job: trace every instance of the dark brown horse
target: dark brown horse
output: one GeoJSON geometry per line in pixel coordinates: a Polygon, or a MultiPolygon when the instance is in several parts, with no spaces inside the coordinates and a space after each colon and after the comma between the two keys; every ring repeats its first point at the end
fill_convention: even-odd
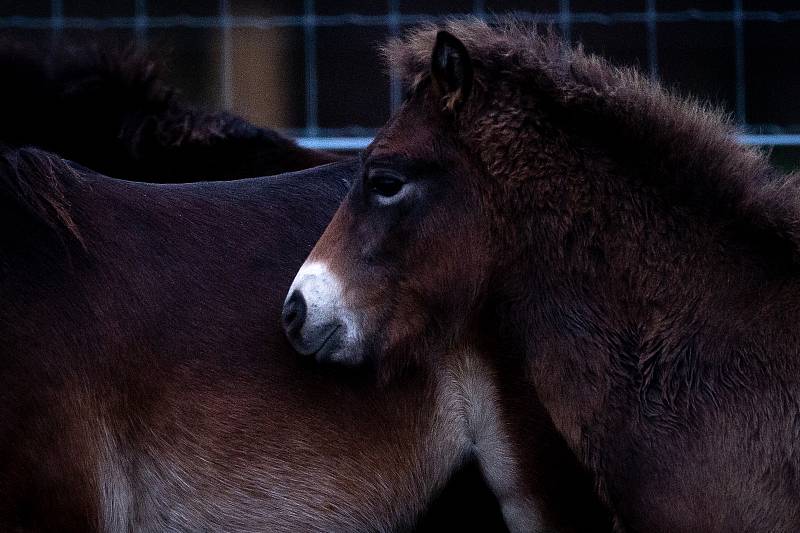
{"type": "MultiPolygon", "coordinates": [[[[199,113],[181,102],[173,90],[156,75],[162,66],[142,56],[129,53],[103,53],[89,49],[72,49],[65,53],[43,53],[17,45],[6,47],[0,55],[0,70],[14,83],[5,85],[3,134],[7,141],[24,141],[61,150],[83,165],[120,173],[134,181],[186,181],[210,178],[228,179],[300,168],[334,158],[329,154],[298,149],[294,144],[267,130],[259,130],[235,117],[199,113]],[[209,136],[208,125],[219,124],[221,120],[229,125],[209,136]],[[143,124],[149,125],[144,130],[134,131],[143,124]],[[248,132],[257,134],[253,137],[241,135],[248,132]],[[58,102],[63,108],[53,107],[58,102]]],[[[473,461],[460,470],[428,508],[414,529],[436,531],[445,526],[459,528],[481,524],[489,530],[503,530],[502,518],[473,461]]],[[[294,227],[298,234],[311,231],[309,243],[341,197],[342,187],[328,189],[333,196],[318,204],[317,218],[307,220],[312,226],[294,227]]],[[[309,175],[333,183],[340,178],[350,178],[350,174],[336,172],[323,178],[314,173],[309,175]]],[[[316,203],[325,190],[310,184],[308,200],[316,203]]],[[[298,526],[312,519],[296,516],[292,523],[298,526]]],[[[283,291],[275,286],[272,297],[278,298],[283,291]]],[[[77,490],[83,489],[79,480],[73,480],[77,490]]],[[[268,461],[272,458],[266,451],[262,460],[268,461]]],[[[272,398],[280,410],[280,398],[272,398]]],[[[326,523],[321,517],[316,523],[326,523]]],[[[275,183],[289,183],[284,179],[275,183]]]]}
{"type": "Polygon", "coordinates": [[[70,47],[46,50],[13,42],[0,45],[0,71],[5,81],[0,86],[0,141],[17,146],[36,145],[115,178],[173,183],[177,182],[231,179],[260,176],[303,169],[339,160],[335,154],[302,148],[274,131],[257,127],[230,113],[207,113],[188,105],[177,90],[162,79],[163,65],[148,56],[131,51],[103,51],[87,47],[70,47]]]}
{"type": "Polygon", "coordinates": [[[759,152],[737,145],[733,131],[716,113],[673,96],[632,71],[613,68],[604,61],[512,24],[496,28],[469,21],[422,27],[387,48],[389,60],[410,86],[410,97],[364,155],[361,175],[295,280],[284,312],[290,338],[298,350],[324,360],[377,363],[385,379],[404,368],[442,364],[431,356],[447,346],[490,345],[499,366],[519,364],[519,375],[535,390],[559,433],[593,476],[598,494],[612,507],[619,530],[657,532],[800,531],[800,333],[797,326],[800,303],[800,176],[778,174],[759,152]]]}
{"type": "Polygon", "coordinates": [[[24,150],[4,154],[0,166],[2,181],[2,329],[3,349],[0,395],[0,530],[161,531],[371,530],[408,527],[465,456],[466,446],[453,417],[437,402],[434,383],[424,379],[376,393],[356,382],[343,386],[322,372],[309,371],[285,344],[276,321],[264,320],[260,305],[276,310],[291,275],[343,195],[351,166],[255,180],[168,187],[113,180],[82,171],[41,152],[24,150]]]}
{"type": "MultiPolygon", "coordinates": [[[[507,421],[498,414],[499,399],[509,391],[495,386],[476,351],[449,352],[436,372],[410,372],[404,381],[376,390],[368,374],[350,377],[302,362],[284,339],[276,316],[292,276],[336,208],[355,169],[353,162],[269,178],[183,185],[157,185],[108,179],[37,150],[10,150],[0,156],[1,272],[0,445],[0,529],[19,531],[365,531],[410,528],[456,470],[488,447],[493,459],[480,465],[511,526],[518,530],[532,529],[541,520],[591,532],[603,516],[580,472],[536,406],[532,393],[515,394],[519,412],[507,421]],[[519,443],[538,446],[549,460],[541,465],[519,455],[519,443]]],[[[485,501],[463,492],[464,502],[449,502],[458,515],[433,511],[421,525],[435,531],[449,525],[497,527],[496,515],[481,516],[485,501]]]]}

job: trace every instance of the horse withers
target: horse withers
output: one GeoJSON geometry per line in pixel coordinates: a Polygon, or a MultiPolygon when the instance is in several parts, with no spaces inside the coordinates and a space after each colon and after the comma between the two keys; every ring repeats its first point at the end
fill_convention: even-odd
{"type": "Polygon", "coordinates": [[[296,277],[286,303],[288,336],[298,350],[324,360],[376,365],[385,382],[406,368],[441,364],[433,355],[446,346],[490,345],[496,367],[519,365],[517,374],[537,396],[558,432],[592,475],[598,495],[610,505],[619,531],[800,531],[800,363],[797,312],[800,295],[800,176],[777,173],[758,151],[738,145],[733,130],[717,113],[672,95],[634,71],[622,69],[512,23],[493,27],[474,20],[420,27],[386,48],[390,63],[410,87],[410,96],[364,154],[361,175],[296,277]]]}

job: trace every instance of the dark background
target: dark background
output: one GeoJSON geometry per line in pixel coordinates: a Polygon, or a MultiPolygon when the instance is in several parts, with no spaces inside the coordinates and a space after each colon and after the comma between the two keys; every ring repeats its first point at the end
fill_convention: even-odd
{"type": "MultiPolygon", "coordinates": [[[[682,93],[696,95],[728,110],[747,133],[770,134],[765,142],[799,142],[800,123],[800,2],[791,0],[515,0],[337,0],[289,0],[267,1],[245,0],[0,0],[0,37],[11,36],[32,40],[63,39],[118,47],[132,42],[155,51],[170,66],[166,76],[193,102],[208,109],[227,108],[259,124],[274,127],[298,137],[322,139],[333,136],[369,136],[384,123],[400,97],[398,85],[391,82],[376,52],[376,45],[414,23],[450,14],[474,13],[484,17],[518,10],[520,17],[554,26],[570,39],[619,63],[638,66],[682,93]]],[[[775,162],[788,167],[800,165],[800,149],[786,145],[774,147],[775,162]]]]}

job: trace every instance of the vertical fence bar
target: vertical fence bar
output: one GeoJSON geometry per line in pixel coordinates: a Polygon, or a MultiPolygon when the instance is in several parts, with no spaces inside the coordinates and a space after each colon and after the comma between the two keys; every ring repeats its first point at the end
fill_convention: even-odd
{"type": "Polygon", "coordinates": [[[571,30],[572,18],[571,13],[570,0],[559,0],[559,25],[564,41],[568,43],[571,42],[571,30]]]}
{"type": "Polygon", "coordinates": [[[221,45],[220,72],[222,95],[222,105],[224,109],[228,110],[232,108],[232,75],[231,71],[232,57],[232,32],[229,0],[220,0],[219,5],[219,15],[221,27],[221,45]]]}
{"type": "Polygon", "coordinates": [[[474,15],[484,21],[486,15],[485,0],[473,0],[473,4],[472,11],[474,15]]]}
{"type": "Polygon", "coordinates": [[[143,49],[147,47],[147,32],[148,28],[147,9],[147,0],[135,0],[134,5],[134,35],[137,48],[143,49]]]}
{"type": "Polygon", "coordinates": [[[60,39],[64,25],[63,0],[51,0],[50,35],[51,44],[57,43],[60,39]]]}
{"type": "Polygon", "coordinates": [[[656,0],[646,0],[646,10],[647,44],[646,42],[648,68],[649,74],[651,78],[655,79],[659,77],[658,58],[657,25],[657,19],[656,0]]]}
{"type": "Polygon", "coordinates": [[[304,0],[304,16],[303,20],[306,86],[305,102],[306,116],[306,131],[305,135],[313,137],[319,135],[318,114],[318,95],[316,29],[315,7],[314,0],[304,0]]]}
{"type": "MultiPolygon", "coordinates": [[[[402,97],[402,92],[401,83],[396,68],[390,66],[390,110],[392,114],[400,105],[402,97]]],[[[388,0],[388,26],[389,32],[392,37],[397,37],[400,32],[400,19],[399,0],[388,0]]]]}
{"type": "Polygon", "coordinates": [[[736,90],[735,112],[737,121],[741,124],[746,124],[746,96],[745,73],[744,38],[744,16],[742,4],[742,0],[734,0],[734,8],[733,15],[735,42],[735,68],[736,90]]]}

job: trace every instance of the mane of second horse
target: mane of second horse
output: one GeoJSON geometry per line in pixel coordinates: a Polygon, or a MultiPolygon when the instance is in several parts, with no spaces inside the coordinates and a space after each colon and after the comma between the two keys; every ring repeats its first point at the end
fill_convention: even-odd
{"type": "Polygon", "coordinates": [[[525,160],[525,155],[514,150],[525,150],[526,143],[519,141],[520,130],[503,122],[504,114],[496,113],[495,123],[476,122],[470,112],[492,104],[504,109],[549,113],[572,131],[636,166],[648,170],[636,174],[675,199],[707,209],[744,227],[754,229],[758,239],[768,234],[788,243],[794,262],[800,258],[800,211],[795,200],[800,193],[800,174],[783,174],[772,168],[761,150],[741,145],[736,138],[737,131],[723,113],[693,99],[682,98],[632,69],[615,67],[602,58],[568,46],[552,33],[543,34],[512,19],[497,20],[493,25],[471,18],[450,20],[441,25],[425,24],[384,46],[384,56],[413,92],[429,88],[430,55],[438,30],[445,29],[464,43],[475,66],[474,90],[459,117],[458,135],[479,154],[491,174],[491,167],[502,161],[504,178],[510,182],[527,180],[529,170],[522,168],[508,174],[515,161],[525,160]]]}
{"type": "Polygon", "coordinates": [[[209,113],[192,107],[161,76],[164,66],[148,55],[132,50],[101,50],[97,48],[63,46],[48,49],[16,42],[1,42],[0,47],[0,71],[6,81],[0,87],[0,108],[3,118],[0,128],[0,141],[16,146],[37,145],[113,177],[156,182],[175,182],[252,177],[302,169],[338,160],[334,154],[302,148],[273,130],[257,127],[230,113],[209,113]]]}
{"type": "Polygon", "coordinates": [[[80,232],[73,218],[64,190],[64,186],[80,179],[78,172],[62,159],[43,151],[34,148],[22,149],[13,149],[0,145],[0,204],[3,214],[5,240],[15,239],[25,241],[33,237],[32,230],[37,227],[45,230],[65,244],[68,240],[83,244],[80,232]]]}

